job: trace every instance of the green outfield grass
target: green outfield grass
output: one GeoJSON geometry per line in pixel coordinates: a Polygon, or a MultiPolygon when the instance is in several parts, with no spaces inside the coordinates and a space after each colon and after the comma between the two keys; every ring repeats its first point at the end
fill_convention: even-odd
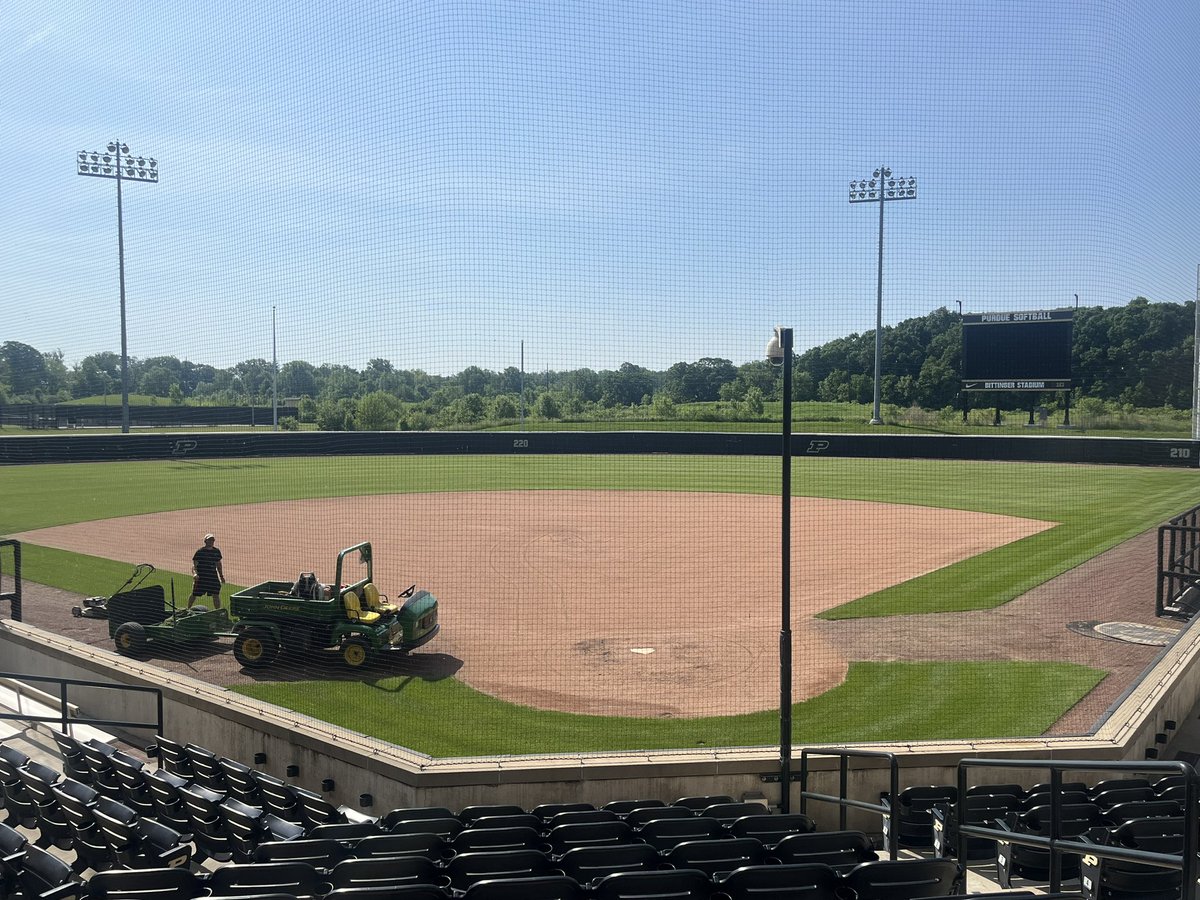
{"type": "MultiPolygon", "coordinates": [[[[12,467],[5,469],[5,501],[0,512],[0,533],[7,534],[65,523],[185,508],[289,499],[413,492],[564,489],[687,490],[773,494],[779,487],[778,460],[752,457],[579,456],[438,456],[176,461],[12,467]]],[[[951,461],[821,459],[799,458],[794,461],[793,493],[799,495],[976,510],[1054,522],[1057,527],[826,612],[832,618],[991,608],[1200,502],[1200,484],[1193,470],[951,461]]],[[[29,555],[27,578],[63,588],[65,577],[76,579],[73,589],[102,593],[112,574],[97,575],[97,584],[79,585],[89,574],[60,554],[29,555]]],[[[864,553],[886,553],[888,548],[863,548],[864,553]]],[[[802,516],[793,527],[804,528],[802,516]]]]}
{"type": "MultiPolygon", "coordinates": [[[[736,716],[683,719],[605,717],[540,711],[495,700],[450,679],[434,682],[394,676],[371,681],[261,683],[233,688],[237,692],[437,757],[482,755],[760,746],[778,742],[778,710],[736,716]]],[[[845,681],[833,690],[794,706],[795,739],[799,744],[941,739],[980,739],[1039,734],[1100,681],[1105,672],[1072,664],[1005,662],[857,663],[852,663],[845,681]],[[881,698],[912,698],[912,703],[879,702],[881,698]],[[985,689],[1003,683],[1004,691],[985,689]]]]}
{"type": "MultiPolygon", "coordinates": [[[[772,458],[632,456],[488,456],[380,457],[303,459],[204,460],[10,467],[4,470],[5,501],[0,509],[0,535],[73,522],[169,510],[288,499],[415,492],[564,489],[689,490],[775,494],[779,486],[778,460],[772,458]]],[[[795,495],[978,510],[1059,523],[1053,529],[826,612],[834,618],[993,607],[1200,502],[1200,484],[1191,470],[1037,464],[796,458],[792,477],[795,495]]],[[[769,744],[778,721],[769,714],[697,720],[615,720],[522,709],[483,695],[452,679],[383,678],[373,683],[323,682],[318,692],[299,684],[259,684],[240,691],[436,755],[769,744]]],[[[1040,733],[1093,687],[1105,673],[1041,663],[854,664],[846,684],[796,707],[797,739],[810,742],[1029,735],[1040,733]],[[913,704],[878,704],[879,697],[910,697],[913,704]],[[1004,684],[981,703],[982,684],[1004,684]]],[[[25,544],[24,577],[83,594],[110,594],[129,574],[129,565],[25,544]]],[[[887,554],[888,548],[863,547],[846,563],[869,565],[872,553],[887,554]]],[[[792,527],[805,527],[800,513],[792,527]]]]}

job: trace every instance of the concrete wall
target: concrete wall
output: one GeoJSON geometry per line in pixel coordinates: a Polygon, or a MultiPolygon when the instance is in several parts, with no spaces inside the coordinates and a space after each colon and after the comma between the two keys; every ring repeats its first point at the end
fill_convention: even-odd
{"type": "MultiPolygon", "coordinates": [[[[13,672],[162,689],[165,736],[197,744],[318,792],[326,778],[335,784],[327,799],[375,814],[400,806],[442,805],[455,809],[477,803],[514,803],[527,808],[548,801],[587,801],[598,805],[616,799],[714,794],[778,802],[780,785],[767,780],[780,772],[777,747],[720,750],[435,759],[232,693],[221,688],[9,621],[0,621],[0,668],[13,672]],[[372,796],[370,807],[359,802],[362,795],[372,796]]],[[[859,749],[896,753],[901,767],[900,785],[955,783],[960,758],[1142,761],[1169,719],[1182,724],[1200,697],[1200,623],[1192,623],[1163,654],[1093,736],[855,746],[859,749]]],[[[86,716],[124,721],[155,722],[156,704],[152,695],[73,687],[69,698],[86,716]]],[[[889,784],[889,771],[874,760],[855,760],[848,771],[849,797],[875,803],[889,784]]],[[[812,756],[809,789],[826,795],[839,793],[836,759],[812,756]]],[[[1031,783],[1049,778],[1043,770],[988,769],[968,781],[1031,783]]],[[[848,826],[878,833],[880,825],[877,814],[851,809],[848,826]]],[[[811,803],[808,811],[827,829],[838,825],[837,808],[825,803],[811,803]]],[[[126,729],[135,744],[153,744],[153,729],[126,729]]],[[[799,784],[792,788],[792,809],[800,809],[799,784]]],[[[801,748],[796,749],[792,772],[801,770],[801,748]]]]}

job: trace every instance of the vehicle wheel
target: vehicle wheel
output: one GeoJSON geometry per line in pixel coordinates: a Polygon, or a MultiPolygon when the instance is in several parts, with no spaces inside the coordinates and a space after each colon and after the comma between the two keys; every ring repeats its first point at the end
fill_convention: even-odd
{"type": "Polygon", "coordinates": [[[82,617],[82,608],[74,605],[71,609],[71,615],[76,618],[82,617]]]}
{"type": "Polygon", "coordinates": [[[237,635],[233,647],[233,654],[239,664],[247,668],[260,668],[270,665],[278,654],[280,648],[278,643],[269,630],[262,628],[251,627],[237,635]]]}
{"type": "Polygon", "coordinates": [[[350,638],[343,644],[341,652],[343,661],[346,665],[352,668],[358,668],[366,664],[370,655],[370,644],[362,638],[350,638]]]}
{"type": "Polygon", "coordinates": [[[144,653],[147,645],[147,639],[143,625],[136,622],[126,622],[119,626],[114,633],[114,641],[118,652],[122,655],[130,657],[139,657],[144,653]]]}

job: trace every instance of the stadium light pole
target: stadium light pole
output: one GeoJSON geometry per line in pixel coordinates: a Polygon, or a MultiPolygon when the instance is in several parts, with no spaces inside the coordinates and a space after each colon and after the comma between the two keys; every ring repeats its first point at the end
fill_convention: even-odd
{"type": "Polygon", "coordinates": [[[79,151],[77,155],[77,174],[86,176],[112,179],[116,181],[119,275],[121,351],[122,413],[122,433],[129,433],[129,391],[123,227],[122,181],[131,181],[157,183],[159,179],[158,162],[152,158],[130,156],[129,145],[115,141],[108,144],[105,152],[79,151]]]}
{"type": "Polygon", "coordinates": [[[781,365],[783,369],[782,401],[781,470],[781,621],[779,641],[780,671],[780,812],[787,814],[790,810],[790,800],[792,741],[792,640],[791,617],[791,460],[793,328],[776,326],[774,334],[766,348],[767,359],[773,365],[781,365]]]}
{"type": "Polygon", "coordinates": [[[1200,264],[1197,264],[1197,275],[1196,296],[1194,310],[1194,342],[1193,365],[1193,401],[1192,424],[1192,440],[1200,440],[1200,264]]]}
{"type": "Polygon", "coordinates": [[[276,330],[276,308],[273,304],[272,309],[272,398],[273,430],[278,431],[278,404],[277,381],[278,372],[277,357],[276,330]]]}
{"type": "Polygon", "coordinates": [[[880,408],[881,394],[883,248],[884,222],[884,207],[886,202],[916,198],[916,181],[914,177],[896,179],[889,168],[882,166],[875,170],[871,178],[850,182],[849,203],[878,202],[879,208],[877,295],[873,399],[873,412],[870,425],[883,425],[880,408]]]}

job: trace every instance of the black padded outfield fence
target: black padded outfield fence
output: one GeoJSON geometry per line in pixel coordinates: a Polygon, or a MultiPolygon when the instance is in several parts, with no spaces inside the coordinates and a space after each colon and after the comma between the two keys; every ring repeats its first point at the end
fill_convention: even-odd
{"type": "MultiPolygon", "coordinates": [[[[668,454],[686,456],[779,456],[780,435],[767,433],[622,431],[570,432],[276,432],[261,432],[0,437],[0,464],[79,463],[175,459],[222,459],[320,456],[403,455],[668,454]]],[[[1200,442],[1177,439],[1096,438],[1089,437],[1031,438],[994,436],[828,434],[793,433],[795,458],[972,460],[1195,468],[1200,457],[1200,442]]]]}

